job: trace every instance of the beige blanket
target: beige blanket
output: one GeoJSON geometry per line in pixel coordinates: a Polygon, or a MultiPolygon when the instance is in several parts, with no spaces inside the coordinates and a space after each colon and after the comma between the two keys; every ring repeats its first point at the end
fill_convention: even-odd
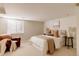
{"type": "Polygon", "coordinates": [[[48,41],[47,39],[48,45],[48,52],[49,54],[53,54],[55,49],[55,47],[54,40],[50,39],[48,41]]]}

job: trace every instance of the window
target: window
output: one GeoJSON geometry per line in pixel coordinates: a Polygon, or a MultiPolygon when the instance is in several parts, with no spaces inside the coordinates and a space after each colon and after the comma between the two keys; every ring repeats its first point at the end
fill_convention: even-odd
{"type": "Polygon", "coordinates": [[[16,20],[7,20],[7,33],[9,34],[20,33],[24,33],[24,21],[16,20]]]}

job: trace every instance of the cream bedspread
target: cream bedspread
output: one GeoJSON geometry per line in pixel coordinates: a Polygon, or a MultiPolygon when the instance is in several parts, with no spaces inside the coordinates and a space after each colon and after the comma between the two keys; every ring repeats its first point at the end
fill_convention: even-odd
{"type": "Polygon", "coordinates": [[[51,38],[41,35],[37,36],[35,36],[31,37],[31,41],[32,41],[34,46],[40,50],[41,50],[43,54],[47,54],[47,52],[51,54],[53,54],[55,49],[55,47],[54,40],[51,38]]]}

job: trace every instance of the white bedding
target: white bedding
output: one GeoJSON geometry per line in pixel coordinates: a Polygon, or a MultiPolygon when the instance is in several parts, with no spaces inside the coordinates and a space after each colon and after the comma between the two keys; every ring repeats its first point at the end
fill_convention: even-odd
{"type": "Polygon", "coordinates": [[[55,44],[55,48],[58,49],[62,47],[62,43],[61,45],[62,40],[63,39],[54,37],[50,36],[44,35],[40,35],[38,36],[32,36],[30,41],[33,42],[33,45],[44,53],[46,53],[47,49],[48,51],[48,47],[47,43],[48,45],[46,38],[53,39],[55,44]],[[43,38],[40,37],[42,36],[43,38]]]}
{"type": "Polygon", "coordinates": [[[30,40],[33,44],[32,45],[36,48],[40,50],[43,55],[47,53],[46,52],[48,49],[47,41],[42,38],[39,38],[38,36],[34,36],[30,38],[32,39],[30,40]]]}

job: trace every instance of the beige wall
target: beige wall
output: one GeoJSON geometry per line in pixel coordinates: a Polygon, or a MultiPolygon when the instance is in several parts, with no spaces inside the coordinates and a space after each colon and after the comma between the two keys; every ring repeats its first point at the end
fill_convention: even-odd
{"type": "MultiPolygon", "coordinates": [[[[65,17],[53,20],[46,21],[44,25],[44,31],[45,33],[45,28],[48,27],[52,27],[53,29],[53,24],[56,23],[58,23],[60,19],[60,29],[65,30],[66,30],[70,27],[75,27],[77,30],[77,25],[76,20],[77,22],[76,17],[77,16],[68,16],[70,17],[65,17]]],[[[76,48],[76,37],[75,35],[74,44],[74,48],[76,48]]],[[[76,35],[77,35],[77,34],[76,33],[76,35]]]]}
{"type": "Polygon", "coordinates": [[[0,34],[5,34],[7,29],[6,28],[6,20],[2,18],[0,18],[0,34]]]}
{"type": "Polygon", "coordinates": [[[79,57],[79,16],[78,16],[77,27],[78,25],[77,32],[77,54],[79,57]]]}
{"type": "Polygon", "coordinates": [[[77,54],[79,57],[79,7],[76,7],[75,11],[77,18],[76,16],[77,20],[77,54]]]}
{"type": "Polygon", "coordinates": [[[77,46],[77,54],[79,57],[79,16],[77,16],[77,42],[76,40],[77,44],[76,42],[77,46]]]}
{"type": "MultiPolygon", "coordinates": [[[[13,37],[21,37],[22,39],[22,41],[24,41],[30,38],[31,36],[43,34],[43,30],[44,24],[43,22],[33,21],[24,21],[24,33],[12,34],[13,37]]],[[[6,34],[7,29],[6,26],[7,25],[6,21],[7,19],[0,18],[0,34],[6,34]]]]}
{"type": "Polygon", "coordinates": [[[44,23],[43,22],[33,21],[25,21],[25,26],[24,24],[25,31],[24,29],[24,34],[26,38],[26,39],[30,38],[31,36],[43,34],[44,23]],[[26,37],[26,36],[27,36],[28,37],[26,37]]]}
{"type": "Polygon", "coordinates": [[[76,27],[76,16],[68,16],[70,17],[65,17],[57,19],[46,21],[44,25],[44,31],[46,27],[52,28],[51,27],[53,28],[54,23],[58,23],[60,20],[60,29],[69,29],[67,28],[71,26],[76,27]]]}

